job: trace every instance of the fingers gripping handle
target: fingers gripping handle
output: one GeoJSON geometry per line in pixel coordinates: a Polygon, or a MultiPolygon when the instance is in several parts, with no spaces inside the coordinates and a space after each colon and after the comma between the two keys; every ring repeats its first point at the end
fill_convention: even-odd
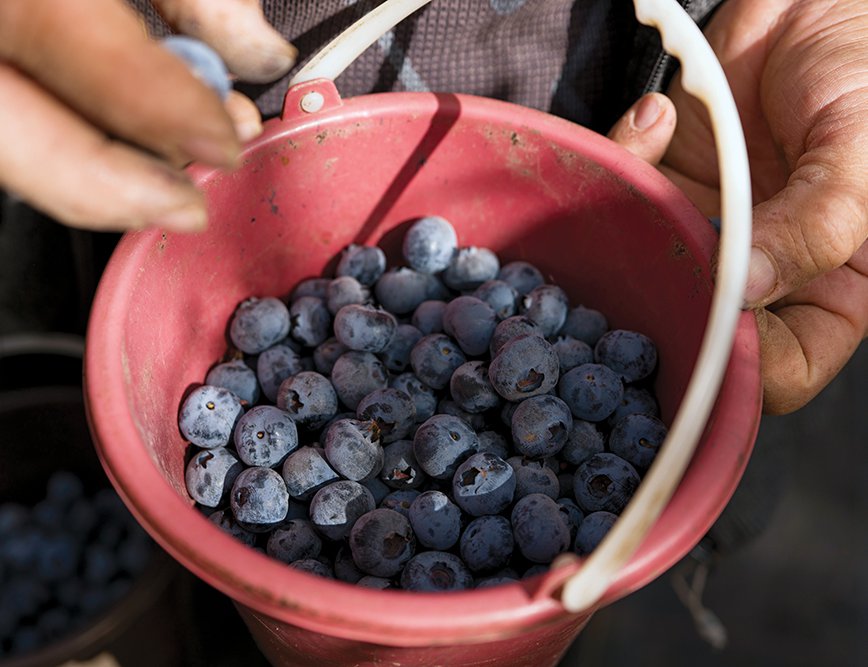
{"type": "Polygon", "coordinates": [[[683,87],[705,104],[710,115],[717,148],[721,187],[722,223],[719,264],[709,318],[695,368],[666,440],[649,472],[617,522],[576,574],[566,581],[562,591],[562,604],[572,613],[588,609],[599,601],[620,569],[629,561],[673,494],[687,466],[713,407],[731,351],[746,284],[751,235],[751,191],[746,147],[735,103],[720,64],[698,27],[675,0],[633,0],[638,20],[660,30],[665,49],[681,61],[683,87]]]}

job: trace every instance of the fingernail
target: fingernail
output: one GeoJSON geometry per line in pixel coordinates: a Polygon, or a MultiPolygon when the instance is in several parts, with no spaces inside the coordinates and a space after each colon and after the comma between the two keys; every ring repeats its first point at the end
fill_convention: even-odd
{"type": "Polygon", "coordinates": [[[777,271],[772,261],[765,251],[757,247],[752,247],[750,257],[748,278],[745,293],[745,307],[750,308],[761,304],[776,286],[778,279],[777,271]]]}
{"type": "Polygon", "coordinates": [[[649,94],[640,100],[633,114],[633,125],[636,130],[646,130],[655,124],[660,117],[662,111],[662,107],[654,94],[649,94]]]}
{"type": "Polygon", "coordinates": [[[187,139],[180,148],[193,160],[215,166],[228,167],[234,166],[238,156],[238,149],[234,146],[228,146],[219,142],[197,137],[187,139]]]}
{"type": "Polygon", "coordinates": [[[266,80],[270,81],[279,78],[288,72],[296,63],[298,52],[294,46],[281,39],[278,43],[276,48],[272,50],[269,54],[264,56],[261,65],[261,76],[266,80]]]}
{"type": "Polygon", "coordinates": [[[235,130],[240,142],[245,143],[253,139],[262,133],[263,127],[259,118],[250,118],[239,121],[235,125],[235,130]]]}
{"type": "Polygon", "coordinates": [[[207,215],[205,209],[200,206],[189,206],[165,212],[155,217],[148,221],[148,225],[172,231],[181,232],[190,232],[201,231],[206,227],[207,219],[207,215]]]}

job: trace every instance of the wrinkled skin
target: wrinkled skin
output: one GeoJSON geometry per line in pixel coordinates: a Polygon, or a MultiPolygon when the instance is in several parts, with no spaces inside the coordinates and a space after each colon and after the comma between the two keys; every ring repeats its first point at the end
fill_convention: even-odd
{"type": "MultiPolygon", "coordinates": [[[[745,302],[755,310],[761,336],[765,412],[780,415],[804,406],[836,376],[868,333],[868,21],[868,6],[860,0],[729,0],[704,30],[727,74],[741,115],[748,147],[754,197],[754,244],[745,302]]],[[[719,184],[709,121],[702,104],[682,91],[677,76],[668,92],[671,102],[655,95],[660,111],[650,129],[636,130],[634,107],[618,122],[609,135],[651,163],[656,163],[708,216],[719,215],[719,184]]]]}

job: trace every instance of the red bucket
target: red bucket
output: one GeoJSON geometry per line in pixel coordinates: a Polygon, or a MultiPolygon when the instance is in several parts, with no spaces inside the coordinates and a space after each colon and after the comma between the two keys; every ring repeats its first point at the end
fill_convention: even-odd
{"type": "Polygon", "coordinates": [[[196,510],[183,483],[186,445],[177,428],[177,409],[188,385],[201,379],[226,349],[225,327],[237,303],[251,295],[285,295],[299,279],[320,275],[348,243],[381,244],[392,263],[400,262],[400,237],[408,221],[434,213],[453,222],[461,244],[491,247],[503,261],[530,260],[566,290],[572,302],[603,310],[613,326],[643,331],[659,344],[659,372],[655,389],[667,424],[675,417],[697,360],[712,302],[713,284],[710,261],[719,240],[712,226],[665,177],[606,138],[547,114],[498,101],[453,94],[395,93],[341,100],[330,81],[320,79],[293,86],[287,95],[283,117],[267,122],[262,136],[246,147],[240,168],[231,173],[195,167],[190,171],[208,199],[209,230],[196,236],[149,230],[125,235],[108,265],[93,306],[86,353],[86,396],[93,433],[105,470],[137,519],[170,554],[201,578],[233,599],[264,654],[276,665],[554,665],[596,609],[641,588],[681,559],[701,538],[727,503],[746,465],[758,427],[761,403],[757,330],[750,313],[738,318],[732,351],[711,415],[681,483],[639,547],[593,606],[578,613],[567,612],[559,597],[563,582],[583,566],[579,561],[516,584],[447,594],[370,590],[300,572],[253,550],[223,533],[196,510]],[[322,106],[311,114],[299,104],[312,90],[322,96],[322,106]]]}

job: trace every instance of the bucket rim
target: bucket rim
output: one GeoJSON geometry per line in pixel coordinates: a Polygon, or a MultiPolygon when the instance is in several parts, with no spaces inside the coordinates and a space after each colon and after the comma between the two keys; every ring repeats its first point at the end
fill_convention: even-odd
{"type": "MultiPolygon", "coordinates": [[[[142,525],[177,560],[201,578],[242,605],[278,621],[343,638],[402,646],[423,646],[492,640],[562,620],[567,612],[550,593],[581,565],[575,564],[515,584],[446,594],[376,591],[299,572],[254,551],[218,530],[173,488],[159,472],[142,440],[131,406],[111,393],[127,381],[121,327],[101,327],[99,323],[123,321],[124,295],[136,280],[141,258],[161,237],[160,229],[126,233],[109,262],[94,299],[85,355],[85,397],[89,420],[100,458],[115,488],[142,525]],[[227,564],[243,558],[252,565],[244,572],[232,571],[227,564]]],[[[511,103],[464,94],[403,92],[368,95],[343,100],[340,106],[308,118],[266,120],[264,133],[245,148],[241,165],[250,164],[256,153],[299,133],[382,114],[431,115],[449,103],[463,115],[486,120],[491,126],[541,133],[560,146],[569,146],[642,192],[667,218],[697,222],[685,232],[708,253],[700,260],[710,262],[716,240],[713,230],[681,191],[663,175],[610,140],[570,121],[511,103]]],[[[694,508],[695,519],[688,525],[671,521],[668,507],[642,546],[595,607],[576,616],[581,618],[647,584],[677,562],[699,541],[729,500],[746,465],[758,429],[761,406],[758,333],[752,313],[742,313],[726,375],[702,442],[713,439],[726,466],[706,471],[693,482],[705,491],[703,506],[694,508]],[[658,525],[667,525],[668,535],[661,537],[658,525]],[[744,410],[726,411],[733,405],[748,406],[744,410]]],[[[202,184],[220,172],[193,165],[189,175],[202,184]]]]}

